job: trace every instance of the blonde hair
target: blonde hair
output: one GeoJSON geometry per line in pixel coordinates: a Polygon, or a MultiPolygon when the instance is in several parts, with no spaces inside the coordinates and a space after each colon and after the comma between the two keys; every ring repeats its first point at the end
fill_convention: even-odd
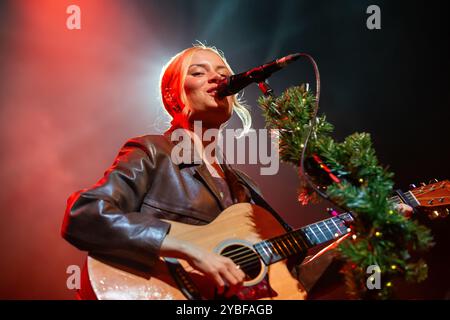
{"type": "MultiPolygon", "coordinates": [[[[183,127],[187,127],[186,118],[180,111],[173,108],[179,108],[184,109],[187,99],[184,89],[184,84],[188,68],[194,53],[200,50],[208,50],[218,55],[222,60],[229,71],[234,74],[222,52],[213,46],[207,46],[200,42],[198,42],[191,47],[184,50],[173,56],[163,68],[160,77],[160,87],[161,99],[167,113],[173,117],[169,131],[174,128],[179,126],[183,127]]],[[[250,131],[252,120],[251,115],[241,97],[237,94],[232,97],[233,109],[241,120],[243,126],[243,130],[240,136],[244,135],[250,131]]],[[[222,128],[227,124],[226,123],[220,127],[222,128]]]]}

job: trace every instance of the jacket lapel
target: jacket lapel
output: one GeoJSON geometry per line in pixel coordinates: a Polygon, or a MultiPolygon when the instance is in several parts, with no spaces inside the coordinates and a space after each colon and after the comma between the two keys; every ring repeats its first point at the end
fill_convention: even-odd
{"type": "Polygon", "coordinates": [[[197,172],[198,176],[207,186],[214,196],[218,202],[221,208],[221,210],[225,210],[225,205],[220,194],[219,190],[218,190],[211,174],[207,168],[205,163],[200,164],[195,170],[197,172]]]}

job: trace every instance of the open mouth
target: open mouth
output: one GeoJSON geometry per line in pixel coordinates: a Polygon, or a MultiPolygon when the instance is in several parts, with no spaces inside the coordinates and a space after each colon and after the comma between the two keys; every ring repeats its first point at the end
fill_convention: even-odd
{"type": "Polygon", "coordinates": [[[207,90],[207,93],[213,97],[218,100],[222,100],[226,98],[227,97],[223,97],[219,96],[218,91],[218,86],[216,86],[212,88],[207,90]]]}
{"type": "Polygon", "coordinates": [[[218,97],[217,94],[217,90],[216,88],[212,88],[212,89],[207,90],[207,93],[212,96],[214,97],[218,97]]]}

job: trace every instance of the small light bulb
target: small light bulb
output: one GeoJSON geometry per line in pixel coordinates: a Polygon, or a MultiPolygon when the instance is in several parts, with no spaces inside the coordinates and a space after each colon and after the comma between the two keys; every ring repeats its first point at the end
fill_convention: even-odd
{"type": "Polygon", "coordinates": [[[354,240],[358,237],[356,235],[352,235],[352,239],[354,240]]]}

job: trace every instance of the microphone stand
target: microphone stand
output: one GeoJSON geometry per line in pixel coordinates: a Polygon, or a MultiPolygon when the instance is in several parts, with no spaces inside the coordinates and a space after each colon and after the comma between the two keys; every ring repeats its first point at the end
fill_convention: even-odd
{"type": "MultiPolygon", "coordinates": [[[[304,53],[299,53],[296,55],[306,57],[311,63],[314,69],[315,76],[316,80],[316,97],[315,106],[311,123],[311,126],[303,144],[304,146],[302,151],[300,163],[299,168],[300,174],[305,180],[312,190],[313,190],[321,197],[326,200],[330,201],[334,206],[339,208],[344,212],[351,212],[348,208],[344,208],[331,199],[326,193],[321,190],[319,186],[315,185],[305,170],[304,162],[305,158],[307,145],[310,137],[314,129],[315,124],[319,106],[320,94],[320,75],[316,61],[308,54],[304,53]]],[[[274,90],[271,87],[268,82],[267,78],[262,81],[258,82],[258,86],[262,92],[266,97],[271,97],[275,98],[274,90]]],[[[339,178],[334,179],[334,182],[340,183],[339,178]]],[[[315,158],[318,158],[317,154],[312,156],[315,158]]]]}

